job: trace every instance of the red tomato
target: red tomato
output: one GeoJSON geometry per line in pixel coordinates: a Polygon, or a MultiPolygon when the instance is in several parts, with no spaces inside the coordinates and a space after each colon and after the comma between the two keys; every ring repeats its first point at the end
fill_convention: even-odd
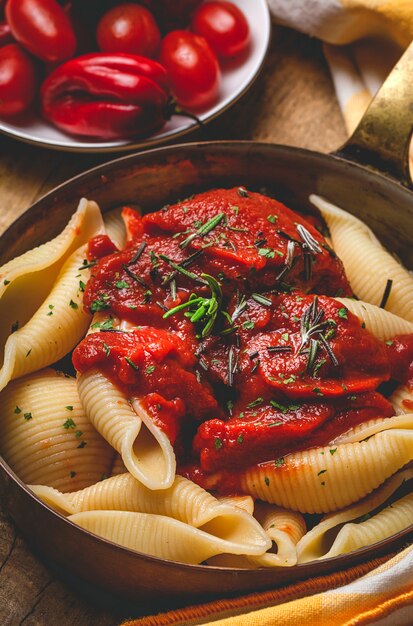
{"type": "Polygon", "coordinates": [[[168,32],[172,30],[186,27],[189,23],[192,12],[201,4],[202,0],[140,0],[154,15],[163,32],[168,32]]]}
{"type": "Polygon", "coordinates": [[[206,39],[211,47],[218,56],[225,59],[237,56],[243,52],[248,48],[250,39],[249,25],[244,15],[239,8],[230,2],[220,1],[211,1],[203,4],[195,11],[191,23],[192,30],[206,39]]]}
{"type": "Polygon", "coordinates": [[[154,57],[158,50],[161,38],[159,29],[151,12],[144,7],[130,3],[126,3],[115,7],[104,14],[98,23],[97,32],[97,40],[100,50],[106,52],[120,52],[133,54],[150,57],[154,57]]]}
{"type": "Polygon", "coordinates": [[[179,104],[185,108],[197,110],[211,106],[216,100],[218,96],[220,83],[220,71],[217,58],[205,39],[187,31],[177,30],[166,35],[161,44],[160,62],[167,70],[171,84],[171,90],[179,104]]]}
{"type": "Polygon", "coordinates": [[[9,26],[6,22],[0,21],[0,46],[4,46],[5,45],[13,42],[14,40],[9,26]]]}
{"type": "Polygon", "coordinates": [[[63,9],[56,0],[8,0],[5,9],[7,21],[16,40],[31,53],[44,61],[59,62],[68,59],[74,55],[76,48],[76,38],[69,18],[63,9]]]}
{"type": "Polygon", "coordinates": [[[11,116],[22,112],[29,108],[34,98],[36,90],[36,70],[33,62],[29,56],[16,44],[9,44],[0,48],[0,116],[11,116]]]}

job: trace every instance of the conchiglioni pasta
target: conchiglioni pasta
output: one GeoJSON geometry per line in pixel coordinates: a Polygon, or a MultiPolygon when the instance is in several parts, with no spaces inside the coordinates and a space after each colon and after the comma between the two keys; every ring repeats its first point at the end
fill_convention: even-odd
{"type": "Polygon", "coordinates": [[[120,511],[89,511],[72,515],[68,519],[85,529],[93,533],[130,549],[161,558],[192,564],[200,563],[216,554],[225,553],[238,554],[243,548],[230,541],[220,538],[172,518],[159,515],[120,511]]]}
{"type": "Polygon", "coordinates": [[[47,368],[11,382],[0,394],[0,430],[1,452],[7,462],[20,478],[27,483],[47,485],[58,489],[63,492],[81,489],[97,482],[109,472],[113,457],[113,450],[93,427],[83,410],[77,393],[76,380],[47,368]]]}
{"type": "Polygon", "coordinates": [[[413,429],[392,429],[377,433],[365,441],[337,445],[336,448],[327,447],[310,449],[288,455],[281,463],[264,463],[242,472],[241,477],[241,487],[243,491],[266,502],[274,503],[283,507],[304,513],[320,513],[338,510],[364,497],[413,458],[413,429]],[[386,459],[385,465],[382,458],[386,459]]]}
{"type": "Polygon", "coordinates": [[[413,278],[409,272],[398,263],[390,253],[385,250],[368,226],[359,219],[318,196],[312,194],[309,199],[318,208],[326,222],[330,232],[335,251],[342,261],[351,286],[358,298],[374,305],[379,305],[382,300],[388,279],[392,281],[392,288],[386,304],[386,309],[410,322],[413,322],[413,278]]]}
{"type": "Polygon", "coordinates": [[[64,511],[66,502],[66,513],[73,513],[100,510],[111,510],[147,513],[165,516],[176,519],[230,543],[240,552],[245,551],[245,554],[260,554],[269,547],[269,541],[261,527],[249,513],[234,505],[221,503],[205,490],[183,477],[176,476],[174,483],[169,489],[156,491],[147,488],[129,474],[123,474],[102,481],[81,491],[64,495],[54,490],[45,490],[44,486],[31,486],[34,492],[51,504],[56,503],[56,507],[64,511]]]}
{"type": "Polygon", "coordinates": [[[126,231],[124,222],[122,218],[122,208],[118,208],[108,212],[104,214],[104,221],[106,233],[109,237],[115,244],[119,250],[123,249],[125,245],[126,241],[126,231]]]}
{"type": "Polygon", "coordinates": [[[413,410],[413,392],[408,386],[404,385],[400,385],[391,395],[389,399],[393,406],[395,410],[396,415],[410,414],[413,410]]]}
{"type": "Polygon", "coordinates": [[[84,335],[89,325],[91,316],[83,310],[82,296],[83,282],[89,278],[90,269],[78,273],[86,254],[86,246],[82,246],[68,258],[57,277],[55,282],[50,292],[29,321],[9,337],[4,347],[4,364],[0,371],[0,391],[12,379],[48,366],[65,356],[80,340],[84,335]]]}
{"type": "Polygon", "coordinates": [[[347,298],[336,298],[336,300],[342,304],[352,313],[358,317],[361,321],[365,323],[367,329],[378,339],[382,341],[390,340],[397,335],[409,334],[413,333],[413,323],[392,313],[372,304],[358,300],[347,298]]]}
{"type": "Polygon", "coordinates": [[[261,502],[256,503],[254,515],[260,523],[273,543],[273,549],[263,555],[256,557],[248,557],[254,564],[264,567],[274,567],[278,566],[285,567],[294,566],[297,562],[296,544],[302,538],[306,531],[306,524],[303,516],[299,513],[279,507],[261,502]]]}
{"type": "MultiPolygon", "coordinates": [[[[385,483],[364,499],[346,508],[326,516],[297,542],[298,563],[302,563],[343,553],[347,551],[340,541],[336,542],[339,532],[347,522],[367,517],[376,509],[385,503],[404,482],[413,478],[413,470],[403,470],[388,479],[385,483]]],[[[375,542],[391,534],[392,529],[388,528],[385,534],[378,535],[375,542]]]]}
{"type": "Polygon", "coordinates": [[[23,327],[38,309],[50,291],[62,267],[71,254],[95,235],[105,231],[99,208],[96,203],[81,199],[78,208],[61,234],[50,241],[37,247],[10,261],[0,268],[0,318],[2,322],[0,326],[0,366],[3,365],[5,343],[11,332],[23,327]]]}
{"type": "Polygon", "coordinates": [[[97,430],[121,456],[126,468],[132,475],[146,486],[152,489],[166,489],[172,485],[174,478],[176,465],[174,451],[167,437],[152,421],[137,401],[130,402],[122,392],[105,376],[97,370],[92,370],[78,377],[78,390],[84,410],[97,430]]]}

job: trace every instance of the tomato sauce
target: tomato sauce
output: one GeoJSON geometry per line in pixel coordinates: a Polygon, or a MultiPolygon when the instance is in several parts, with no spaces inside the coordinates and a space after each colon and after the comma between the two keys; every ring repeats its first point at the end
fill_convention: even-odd
{"type": "Polygon", "coordinates": [[[349,428],[374,417],[391,417],[394,409],[378,389],[382,382],[412,380],[413,336],[396,338],[392,344],[378,341],[364,328],[359,319],[333,298],[337,296],[353,296],[342,265],[315,225],[275,200],[242,188],[206,192],[142,217],[128,207],[122,211],[127,228],[127,246],[119,252],[106,236],[90,241],[88,259],[94,267],[83,297],[86,310],[102,313],[106,320],[93,324],[92,331],[73,352],[73,363],[80,373],[97,366],[131,398],[139,398],[156,424],[170,437],[182,472],[206,486],[214,471],[226,476],[219,485],[226,491],[238,469],[308,447],[324,445],[349,428]]]}

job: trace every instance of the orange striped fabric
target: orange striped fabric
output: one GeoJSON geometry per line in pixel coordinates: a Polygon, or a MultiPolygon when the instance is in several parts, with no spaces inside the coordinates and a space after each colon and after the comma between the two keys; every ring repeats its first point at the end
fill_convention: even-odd
{"type": "Polygon", "coordinates": [[[287,623],[291,626],[307,626],[368,625],[387,618],[391,621],[380,621],[380,626],[411,626],[413,622],[413,546],[400,554],[382,557],[340,572],[315,578],[270,591],[254,593],[238,598],[219,600],[125,622],[122,626],[197,626],[203,624],[212,624],[216,626],[269,626],[287,623]],[[399,615],[401,621],[393,621],[395,615],[399,615]]]}

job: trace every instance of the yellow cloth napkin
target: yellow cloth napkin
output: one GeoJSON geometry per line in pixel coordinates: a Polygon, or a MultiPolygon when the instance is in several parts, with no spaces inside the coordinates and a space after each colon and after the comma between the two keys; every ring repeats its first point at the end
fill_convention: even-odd
{"type": "Polygon", "coordinates": [[[288,626],[343,626],[375,624],[382,626],[411,626],[413,622],[413,546],[411,546],[390,559],[384,557],[343,571],[294,584],[273,591],[256,593],[234,599],[220,600],[205,604],[125,622],[123,626],[197,626],[203,624],[218,626],[272,626],[288,624],[288,626]]]}
{"type": "Polygon", "coordinates": [[[325,55],[329,64],[338,99],[349,134],[354,130],[381,84],[403,51],[413,39],[413,0],[267,0],[275,21],[325,41],[325,55]]]}

